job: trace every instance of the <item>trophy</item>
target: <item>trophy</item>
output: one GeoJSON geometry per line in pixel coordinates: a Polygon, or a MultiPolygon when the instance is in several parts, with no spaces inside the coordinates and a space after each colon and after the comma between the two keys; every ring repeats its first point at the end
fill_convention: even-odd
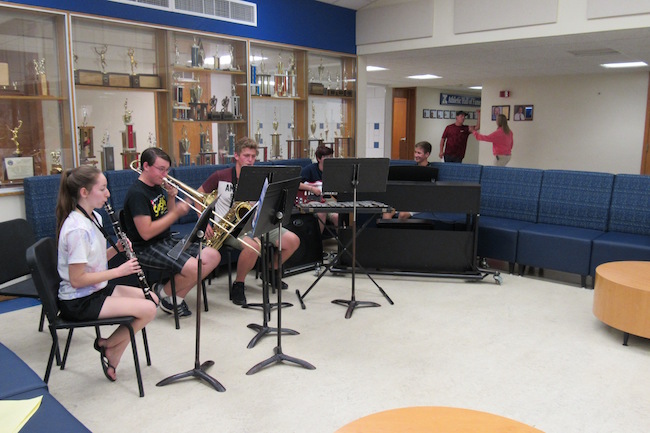
{"type": "Polygon", "coordinates": [[[137,159],[138,155],[136,141],[136,134],[133,129],[132,116],[132,111],[128,109],[128,99],[125,98],[123,120],[125,125],[125,129],[122,133],[122,139],[123,149],[122,156],[123,168],[129,167],[131,162],[137,159]]]}
{"type": "Polygon", "coordinates": [[[262,144],[262,136],[260,128],[261,128],[261,125],[259,120],[257,120],[257,129],[254,135],[256,143],[258,144],[258,146],[262,144]]]}
{"type": "Polygon", "coordinates": [[[228,125],[228,133],[227,137],[228,143],[228,156],[234,156],[235,148],[235,138],[236,138],[234,133],[232,130],[232,125],[228,125]]]}
{"type": "Polygon", "coordinates": [[[33,58],[33,63],[34,67],[36,83],[36,93],[43,96],[48,95],[48,84],[46,75],[45,58],[37,60],[33,58]]]}
{"type": "Polygon", "coordinates": [[[315,106],[313,102],[312,103],[312,120],[310,124],[310,128],[311,134],[309,138],[311,140],[312,140],[316,139],[315,134],[316,129],[315,112],[315,106]]]}
{"type": "Polygon", "coordinates": [[[106,66],[106,54],[108,47],[107,45],[104,45],[100,47],[95,47],[93,48],[95,52],[99,57],[99,63],[102,74],[105,74],[106,66]]]}
{"type": "Polygon", "coordinates": [[[148,138],[147,143],[148,141],[148,147],[157,147],[157,141],[155,135],[154,136],[153,132],[149,132],[148,138]]]}
{"type": "Polygon", "coordinates": [[[296,97],[296,73],[295,60],[295,56],[293,53],[290,55],[289,68],[287,74],[288,79],[287,86],[287,95],[291,97],[296,97]]]}
{"type": "Polygon", "coordinates": [[[12,154],[13,156],[20,157],[22,156],[22,152],[20,149],[20,145],[18,141],[18,135],[19,131],[23,124],[22,120],[19,120],[19,122],[18,126],[12,129],[7,126],[8,130],[12,133],[12,136],[11,141],[13,141],[16,147],[16,148],[12,154]]]}
{"type": "Polygon", "coordinates": [[[233,118],[238,120],[242,118],[241,112],[240,111],[240,98],[236,93],[236,88],[235,84],[232,84],[232,108],[233,118]]]}
{"type": "Polygon", "coordinates": [[[191,155],[189,151],[191,142],[189,141],[187,129],[184,124],[181,131],[182,137],[179,141],[179,153],[182,158],[182,165],[189,166],[191,163],[191,155]]]}
{"type": "Polygon", "coordinates": [[[321,56],[320,63],[317,69],[318,73],[318,80],[321,81],[323,80],[323,74],[325,69],[323,65],[323,60],[321,56]]]}
{"type": "Polygon", "coordinates": [[[61,163],[61,151],[51,151],[50,155],[52,159],[52,163],[51,167],[50,174],[58,174],[62,173],[63,169],[61,163]]]}
{"type": "Polygon", "coordinates": [[[114,150],[110,143],[110,136],[108,130],[106,130],[102,138],[102,144],[101,146],[102,150],[101,159],[102,171],[115,170],[114,155],[114,150]]]}
{"type": "Polygon", "coordinates": [[[230,62],[230,70],[233,71],[239,70],[235,63],[234,48],[233,44],[232,46],[231,44],[229,48],[230,62]]]}
{"type": "Polygon", "coordinates": [[[89,164],[93,165],[97,164],[94,154],[94,147],[93,134],[94,126],[87,125],[87,111],[86,106],[82,108],[83,115],[82,126],[78,126],[79,132],[79,141],[81,153],[80,158],[80,164],[89,164]]]}
{"type": "Polygon", "coordinates": [[[202,95],[203,90],[199,83],[195,83],[190,89],[190,102],[193,103],[200,103],[202,95]]]}
{"type": "Polygon", "coordinates": [[[220,60],[218,52],[218,44],[215,49],[215,53],[213,57],[213,69],[215,70],[219,70],[220,68],[220,60]]]}
{"type": "Polygon", "coordinates": [[[209,103],[209,108],[208,119],[213,120],[220,120],[221,118],[221,113],[217,111],[218,98],[214,95],[210,98],[209,103]]]}
{"type": "Polygon", "coordinates": [[[230,99],[227,95],[222,99],[221,104],[222,105],[221,114],[222,120],[228,120],[233,119],[233,115],[232,113],[228,111],[228,108],[230,103],[230,99]]]}
{"type": "Polygon", "coordinates": [[[274,108],[274,119],[272,124],[274,132],[271,135],[271,159],[278,159],[281,157],[280,140],[280,135],[277,131],[279,124],[277,118],[276,110],[274,108]]]}
{"type": "Polygon", "coordinates": [[[327,142],[328,141],[329,127],[327,113],[325,113],[325,131],[324,129],[325,137],[325,142],[327,142]]]}
{"type": "Polygon", "coordinates": [[[174,65],[179,65],[180,63],[180,52],[178,48],[176,37],[174,37],[174,65]]]}
{"type": "Polygon", "coordinates": [[[294,132],[293,132],[295,128],[294,117],[292,113],[291,121],[288,126],[289,132],[288,140],[293,140],[294,138],[294,132]]]}
{"type": "Polygon", "coordinates": [[[131,75],[136,75],[137,63],[136,59],[135,58],[135,49],[131,47],[129,47],[127,51],[127,54],[129,58],[130,62],[131,71],[131,75]]]}
{"type": "Polygon", "coordinates": [[[206,147],[206,133],[204,130],[203,124],[201,122],[200,127],[200,131],[199,135],[200,141],[200,152],[202,153],[206,152],[205,145],[206,147]]]}
{"type": "Polygon", "coordinates": [[[200,67],[199,60],[200,43],[200,39],[195,36],[193,38],[193,44],[191,48],[191,66],[194,67],[200,67]]]}

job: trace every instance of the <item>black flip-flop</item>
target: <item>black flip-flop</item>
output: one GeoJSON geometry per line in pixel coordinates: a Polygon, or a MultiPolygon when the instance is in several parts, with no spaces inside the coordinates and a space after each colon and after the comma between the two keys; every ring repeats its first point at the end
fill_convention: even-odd
{"type": "Polygon", "coordinates": [[[105,347],[100,347],[98,339],[95,339],[94,346],[95,350],[97,350],[100,354],[100,360],[103,372],[106,377],[109,381],[114,382],[116,379],[110,376],[108,373],[109,368],[112,368],[116,372],[115,367],[110,364],[108,359],[105,353],[105,347]]]}

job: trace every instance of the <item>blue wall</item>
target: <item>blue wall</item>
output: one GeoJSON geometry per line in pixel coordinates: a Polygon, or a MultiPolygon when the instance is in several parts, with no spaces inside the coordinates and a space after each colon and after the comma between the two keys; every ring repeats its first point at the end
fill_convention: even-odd
{"type": "Polygon", "coordinates": [[[129,5],[102,0],[20,0],[13,3],[43,7],[137,21],[168,26],[178,27],[228,35],[340,52],[352,54],[356,54],[355,37],[355,17],[356,11],[311,0],[246,0],[257,4],[257,27],[243,25],[129,5]]]}

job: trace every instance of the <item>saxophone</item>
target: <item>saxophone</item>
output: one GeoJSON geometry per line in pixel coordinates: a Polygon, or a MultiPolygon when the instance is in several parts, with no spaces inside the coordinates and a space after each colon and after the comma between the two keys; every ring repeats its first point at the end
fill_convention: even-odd
{"type": "Polygon", "coordinates": [[[214,234],[206,243],[207,246],[218,250],[223,244],[234,228],[236,226],[252,207],[248,202],[236,202],[221,219],[221,224],[213,226],[214,234]],[[224,227],[224,222],[229,228],[224,227]]]}

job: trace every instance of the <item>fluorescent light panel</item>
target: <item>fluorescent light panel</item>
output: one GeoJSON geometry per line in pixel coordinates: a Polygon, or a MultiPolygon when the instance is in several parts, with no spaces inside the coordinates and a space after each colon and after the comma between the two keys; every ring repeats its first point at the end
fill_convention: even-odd
{"type": "Polygon", "coordinates": [[[379,71],[383,71],[388,69],[386,68],[375,66],[371,66],[370,65],[366,66],[366,72],[379,71]]]}
{"type": "Polygon", "coordinates": [[[442,77],[431,74],[422,74],[420,75],[415,75],[409,76],[406,78],[413,79],[418,79],[422,80],[431,79],[437,79],[442,77]]]}
{"type": "Polygon", "coordinates": [[[475,90],[482,90],[482,86],[471,86],[468,88],[475,90]]]}
{"type": "Polygon", "coordinates": [[[645,62],[639,61],[636,62],[627,62],[613,63],[609,63],[601,64],[602,67],[609,68],[625,68],[644,67],[649,65],[645,62]]]}

